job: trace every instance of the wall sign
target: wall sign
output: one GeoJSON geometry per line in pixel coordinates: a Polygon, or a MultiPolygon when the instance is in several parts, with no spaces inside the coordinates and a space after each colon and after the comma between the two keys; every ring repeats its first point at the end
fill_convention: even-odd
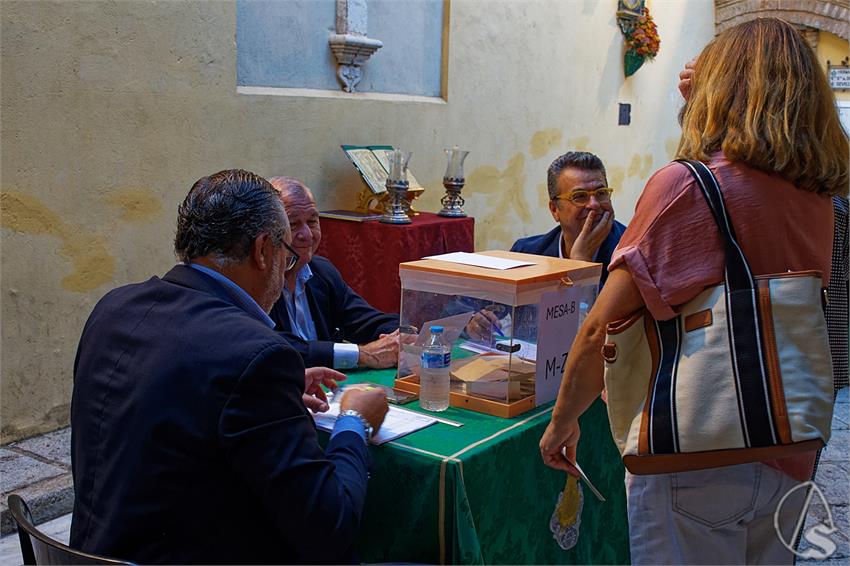
{"type": "Polygon", "coordinates": [[[834,90],[846,90],[850,89],[850,66],[846,58],[840,65],[833,65],[828,63],[828,76],[830,87],[834,90]]]}

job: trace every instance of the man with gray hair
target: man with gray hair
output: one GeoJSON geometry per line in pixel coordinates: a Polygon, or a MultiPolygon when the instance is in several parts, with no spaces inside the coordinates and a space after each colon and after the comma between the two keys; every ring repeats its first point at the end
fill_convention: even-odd
{"type": "Polygon", "coordinates": [[[347,389],[340,401],[341,415],[323,451],[308,409],[327,410],[327,400],[321,386],[346,377],[325,367],[305,370],[301,358],[274,329],[268,312],[282,291],[285,269],[296,262],[289,243],[291,235],[280,197],[265,179],[246,171],[228,169],[197,181],[179,208],[175,250],[182,262],[162,277],[115,289],[97,303],[83,330],[75,362],[72,407],[72,460],[75,494],[70,543],[75,549],[145,563],[338,563],[352,560],[352,547],[364,505],[370,456],[365,440],[381,426],[388,407],[380,390],[347,389]]]}
{"type": "Polygon", "coordinates": [[[324,366],[344,369],[357,367],[386,368],[396,366],[398,358],[398,339],[399,317],[395,314],[381,312],[370,305],[345,282],[336,267],[327,259],[315,254],[322,237],[318,209],[312,192],[299,180],[293,177],[272,177],[269,182],[280,192],[292,229],[292,245],[299,258],[293,268],[287,272],[283,293],[271,311],[271,316],[284,336],[302,356],[307,367],[324,366]]]}
{"type": "Polygon", "coordinates": [[[598,156],[588,152],[568,152],[554,160],[547,172],[547,185],[550,213],[558,226],[546,234],[519,239],[512,246],[511,251],[598,262],[603,264],[600,288],[607,278],[607,269],[611,256],[625,229],[624,225],[614,220],[614,214],[611,198],[612,190],[608,185],[605,168],[598,156]]]}

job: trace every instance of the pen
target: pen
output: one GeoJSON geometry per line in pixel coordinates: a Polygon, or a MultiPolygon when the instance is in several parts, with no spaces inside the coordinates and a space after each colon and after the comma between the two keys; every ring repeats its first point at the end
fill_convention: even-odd
{"type": "Polygon", "coordinates": [[[505,335],[502,331],[495,323],[491,323],[492,330],[497,334],[502,337],[505,337],[505,335]]]}

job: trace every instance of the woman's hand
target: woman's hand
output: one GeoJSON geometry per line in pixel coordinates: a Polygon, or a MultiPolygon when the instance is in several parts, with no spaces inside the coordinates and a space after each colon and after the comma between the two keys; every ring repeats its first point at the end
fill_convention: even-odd
{"type": "Polygon", "coordinates": [[[684,69],[680,72],[679,77],[678,90],[679,88],[680,93],[686,102],[689,100],[691,88],[691,80],[693,75],[696,62],[696,57],[690,61],[686,63],[684,69]]]}
{"type": "Polygon", "coordinates": [[[539,445],[542,459],[547,466],[564,471],[579,479],[579,473],[573,464],[576,460],[576,453],[580,432],[578,421],[573,421],[558,425],[553,419],[549,424],[540,441],[539,445]]]}

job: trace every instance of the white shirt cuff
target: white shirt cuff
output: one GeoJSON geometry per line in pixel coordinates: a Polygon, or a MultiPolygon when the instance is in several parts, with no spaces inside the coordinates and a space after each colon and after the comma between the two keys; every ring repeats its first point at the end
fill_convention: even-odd
{"type": "Polygon", "coordinates": [[[359,346],[355,344],[343,343],[335,343],[333,348],[334,358],[333,363],[334,369],[348,369],[357,367],[359,358],[359,346]]]}

